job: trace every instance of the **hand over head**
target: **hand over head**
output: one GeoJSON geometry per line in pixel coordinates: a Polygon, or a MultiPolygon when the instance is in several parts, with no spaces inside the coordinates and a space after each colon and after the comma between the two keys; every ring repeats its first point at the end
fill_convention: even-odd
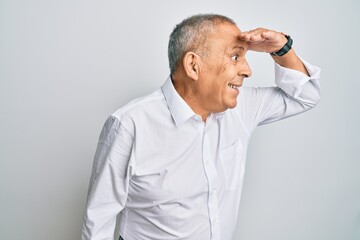
{"type": "Polygon", "coordinates": [[[268,53],[275,52],[279,50],[286,44],[287,40],[285,36],[285,34],[271,30],[263,28],[258,28],[248,31],[242,32],[239,37],[242,40],[246,41],[248,44],[248,50],[256,51],[260,52],[264,52],[268,53]]]}

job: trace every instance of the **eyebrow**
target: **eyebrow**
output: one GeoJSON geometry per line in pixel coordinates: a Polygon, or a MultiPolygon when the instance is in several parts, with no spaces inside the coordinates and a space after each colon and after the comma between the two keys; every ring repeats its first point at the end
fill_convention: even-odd
{"type": "Polygon", "coordinates": [[[234,49],[238,48],[242,50],[244,50],[246,49],[242,46],[240,46],[236,45],[238,46],[233,46],[232,49],[234,49]]]}
{"type": "Polygon", "coordinates": [[[234,47],[230,48],[230,51],[232,51],[236,49],[240,49],[241,51],[245,51],[245,48],[243,46],[235,45],[237,46],[232,46],[234,47]]]}

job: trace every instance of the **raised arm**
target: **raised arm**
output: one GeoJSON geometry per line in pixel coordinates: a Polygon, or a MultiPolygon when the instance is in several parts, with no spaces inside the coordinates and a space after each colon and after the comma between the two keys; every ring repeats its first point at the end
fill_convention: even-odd
{"type": "MultiPolygon", "coordinates": [[[[258,28],[253,30],[242,32],[240,38],[248,42],[248,50],[270,53],[277,52],[284,47],[288,40],[288,39],[284,33],[277,32],[275,31],[262,28],[258,28]]],[[[309,76],[310,76],[308,72],[300,58],[296,54],[292,47],[287,53],[281,56],[271,55],[275,62],[281,66],[287,68],[299,71],[309,76]]]]}
{"type": "MultiPolygon", "coordinates": [[[[273,122],[304,112],[312,108],[319,102],[320,96],[320,84],[318,80],[320,76],[320,69],[304,61],[298,57],[292,48],[288,52],[281,56],[275,56],[271,55],[275,62],[275,79],[276,87],[243,88],[240,94],[240,110],[246,109],[243,119],[251,132],[256,126],[273,122]]],[[[240,38],[248,42],[248,49],[255,51],[269,53],[276,52],[283,48],[288,40],[283,33],[278,32],[261,28],[241,33],[240,38]]]]}

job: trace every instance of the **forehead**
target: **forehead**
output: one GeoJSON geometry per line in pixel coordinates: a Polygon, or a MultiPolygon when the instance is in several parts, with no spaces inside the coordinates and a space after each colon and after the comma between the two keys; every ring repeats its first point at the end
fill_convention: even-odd
{"type": "Polygon", "coordinates": [[[216,24],[213,36],[214,45],[215,44],[218,48],[221,45],[226,48],[241,47],[247,48],[248,43],[240,39],[241,30],[235,25],[227,23],[216,24]]]}

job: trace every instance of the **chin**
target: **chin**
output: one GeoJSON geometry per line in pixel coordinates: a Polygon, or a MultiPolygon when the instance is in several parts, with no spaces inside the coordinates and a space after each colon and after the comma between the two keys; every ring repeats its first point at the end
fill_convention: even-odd
{"type": "Polygon", "coordinates": [[[237,105],[237,101],[233,101],[235,102],[232,102],[227,105],[227,109],[232,109],[236,107],[237,105]]]}

